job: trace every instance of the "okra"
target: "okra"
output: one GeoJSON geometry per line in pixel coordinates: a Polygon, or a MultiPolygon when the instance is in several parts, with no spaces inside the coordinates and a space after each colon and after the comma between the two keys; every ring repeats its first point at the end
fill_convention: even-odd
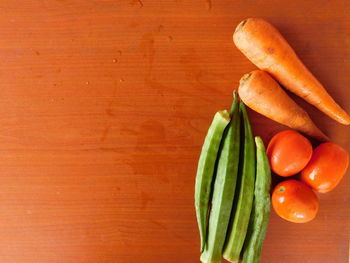
{"type": "Polygon", "coordinates": [[[230,217],[233,201],[236,185],[239,159],[240,143],[240,123],[239,104],[235,92],[234,94],[234,100],[231,109],[231,122],[226,128],[221,144],[220,150],[218,157],[215,180],[211,205],[211,209],[209,217],[208,234],[207,242],[203,253],[200,260],[204,263],[216,263],[221,262],[223,248],[230,217]]]}
{"type": "Polygon", "coordinates": [[[249,232],[249,236],[246,237],[243,254],[243,263],[256,263],[260,262],[260,258],[262,247],[263,242],[265,238],[266,231],[269,219],[271,202],[270,199],[271,173],[268,159],[263,142],[260,137],[255,137],[257,160],[256,180],[255,184],[254,197],[252,216],[250,221],[249,232]]]}
{"type": "Polygon", "coordinates": [[[218,152],[222,138],[223,133],[227,125],[230,121],[230,117],[228,112],[225,110],[216,113],[207,133],[202,149],[199,160],[198,164],[195,187],[195,204],[197,220],[199,228],[201,243],[201,252],[203,251],[206,241],[208,216],[209,200],[211,192],[211,187],[214,170],[218,152]]]}
{"type": "Polygon", "coordinates": [[[247,112],[243,103],[240,103],[240,108],[243,119],[244,133],[242,159],[240,161],[238,185],[239,190],[236,195],[231,215],[230,223],[230,227],[227,233],[226,242],[223,255],[225,259],[231,262],[239,262],[240,255],[246,235],[253,202],[254,193],[255,171],[255,165],[256,161],[254,140],[247,112]]]}

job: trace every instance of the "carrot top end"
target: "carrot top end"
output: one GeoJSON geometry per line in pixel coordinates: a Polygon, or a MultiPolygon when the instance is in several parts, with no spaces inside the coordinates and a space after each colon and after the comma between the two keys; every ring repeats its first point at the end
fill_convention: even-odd
{"type": "Polygon", "coordinates": [[[249,19],[244,19],[246,20],[241,21],[238,25],[235,30],[235,32],[237,32],[245,25],[248,20],[249,19]]]}
{"type": "Polygon", "coordinates": [[[251,77],[252,73],[248,73],[244,75],[243,75],[239,82],[241,83],[239,84],[243,84],[245,82],[251,77]]]}

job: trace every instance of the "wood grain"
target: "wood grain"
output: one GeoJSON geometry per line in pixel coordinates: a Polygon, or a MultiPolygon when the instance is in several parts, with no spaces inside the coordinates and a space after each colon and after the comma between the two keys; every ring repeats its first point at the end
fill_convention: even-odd
{"type": "MultiPolygon", "coordinates": [[[[232,33],[236,24],[245,17],[264,17],[277,26],[304,61],[345,109],[350,110],[350,33],[350,4],[349,0],[320,1],[204,0],[193,1],[177,0],[154,1],[150,0],[0,0],[0,153],[0,263],[63,263],[199,262],[199,239],[193,205],[193,194],[196,164],[206,131],[215,111],[229,107],[233,90],[242,74],[255,68],[232,44],[232,33]]],[[[335,191],[321,196],[321,207],[317,219],[306,225],[290,224],[272,214],[264,249],[262,262],[345,263],[348,259],[350,223],[349,195],[350,179],[349,173],[335,191]]],[[[336,123],[299,99],[298,103],[309,111],[316,123],[335,141],[350,150],[349,128],[336,123]]],[[[267,140],[277,131],[285,128],[250,111],[255,133],[267,140]]]]}

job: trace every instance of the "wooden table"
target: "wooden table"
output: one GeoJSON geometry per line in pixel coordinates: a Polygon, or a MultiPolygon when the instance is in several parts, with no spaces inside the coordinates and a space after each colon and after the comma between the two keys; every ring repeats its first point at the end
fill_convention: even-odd
{"type": "MultiPolygon", "coordinates": [[[[231,39],[236,23],[247,17],[263,17],[276,25],[309,67],[324,84],[337,101],[350,112],[350,2],[346,0],[293,1],[231,0],[126,0],[0,0],[0,152],[0,263],[68,263],[199,262],[199,240],[193,204],[196,165],[203,140],[214,112],[229,107],[232,93],[241,75],[255,68],[234,46],[231,39]]],[[[348,261],[350,217],[349,195],[350,179],[349,173],[335,191],[320,196],[321,205],[317,219],[307,224],[294,224],[284,221],[272,213],[262,258],[263,263],[343,263],[348,261]]],[[[317,123],[333,140],[350,150],[349,128],[336,123],[299,99],[297,99],[317,123]]],[[[250,112],[255,133],[267,141],[275,132],[285,128],[255,113],[250,112]]]]}

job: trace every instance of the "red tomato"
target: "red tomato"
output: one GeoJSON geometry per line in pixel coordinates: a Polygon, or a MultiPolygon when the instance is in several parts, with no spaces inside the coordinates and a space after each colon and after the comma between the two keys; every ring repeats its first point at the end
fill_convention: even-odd
{"type": "Polygon", "coordinates": [[[276,134],[269,143],[267,150],[267,154],[269,158],[270,162],[271,169],[277,174],[284,177],[291,176],[296,174],[302,170],[307,164],[311,158],[312,154],[312,146],[308,139],[303,136],[299,133],[293,130],[286,130],[276,134]]]}
{"type": "Polygon", "coordinates": [[[312,157],[310,161],[301,174],[301,179],[310,186],[317,191],[321,193],[327,192],[335,188],[341,180],[345,174],[349,164],[349,153],[344,149],[338,145],[332,142],[328,142],[320,145],[314,150],[312,157]]]}
{"type": "Polygon", "coordinates": [[[272,204],[277,214],[284,219],[291,222],[298,223],[303,223],[308,222],[315,218],[318,211],[319,205],[318,197],[316,195],[308,186],[303,183],[296,180],[287,180],[278,184],[275,188],[272,195],[272,204]]]}

